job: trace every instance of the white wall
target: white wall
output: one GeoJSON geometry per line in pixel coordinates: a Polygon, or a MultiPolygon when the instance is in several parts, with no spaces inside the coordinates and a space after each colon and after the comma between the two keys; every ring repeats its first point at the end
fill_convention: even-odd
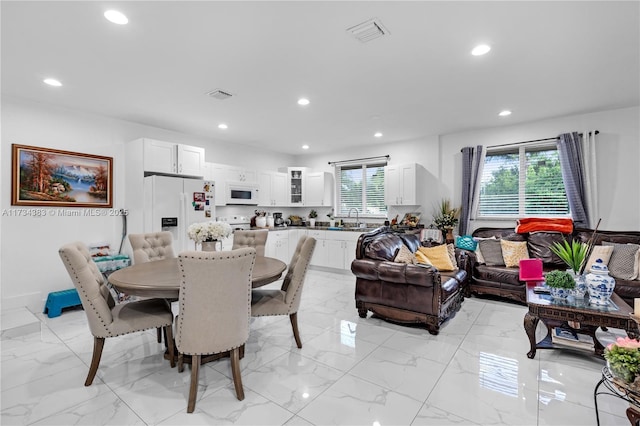
{"type": "MultiPolygon", "coordinates": [[[[121,218],[115,217],[68,217],[52,216],[40,217],[10,216],[23,209],[11,205],[11,144],[30,145],[114,157],[114,209],[124,208],[124,192],[126,188],[124,177],[124,144],[135,139],[146,137],[204,147],[206,151],[206,161],[230,164],[240,164],[252,168],[276,169],[293,161],[291,156],[224,143],[86,113],[51,107],[19,100],[2,98],[2,118],[0,164],[1,187],[0,246],[0,286],[2,293],[2,309],[25,306],[34,311],[42,310],[48,293],[73,287],[57,252],[58,248],[65,243],[79,240],[86,243],[106,241],[114,248],[119,248],[122,230],[121,218]]],[[[55,214],[61,209],[51,209],[47,209],[48,214],[55,214]]]]}

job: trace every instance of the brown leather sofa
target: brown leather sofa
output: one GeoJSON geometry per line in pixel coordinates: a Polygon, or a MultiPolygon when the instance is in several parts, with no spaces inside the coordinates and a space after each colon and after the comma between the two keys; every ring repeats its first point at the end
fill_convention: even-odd
{"type": "Polygon", "coordinates": [[[413,323],[424,324],[431,334],[438,334],[440,325],[460,308],[467,282],[467,253],[463,251],[456,251],[459,270],[450,272],[439,272],[436,268],[392,262],[401,245],[406,245],[413,254],[420,245],[419,234],[398,233],[386,226],[361,235],[358,240],[356,250],[356,259],[352,262],[351,269],[356,278],[355,300],[360,317],[366,318],[368,310],[386,320],[405,324],[413,323]]]}
{"type": "MultiPolygon", "coordinates": [[[[506,239],[516,241],[526,241],[530,258],[541,258],[543,262],[543,272],[554,270],[567,270],[567,265],[548,248],[555,242],[575,239],[587,243],[592,235],[594,230],[575,228],[571,234],[563,234],[555,232],[542,232],[515,234],[513,228],[478,228],[473,233],[473,237],[486,238],[495,237],[499,239],[506,239]]],[[[470,293],[478,295],[487,294],[507,298],[522,303],[526,303],[526,283],[519,280],[519,267],[511,268],[504,266],[490,266],[478,263],[475,252],[469,252],[470,293]]],[[[640,232],[634,231],[604,231],[598,230],[594,245],[601,245],[602,241],[606,241],[625,244],[629,243],[640,244],[640,232]]],[[[616,285],[614,291],[631,306],[633,306],[633,299],[640,296],[640,280],[624,280],[616,278],[616,285]]]]}

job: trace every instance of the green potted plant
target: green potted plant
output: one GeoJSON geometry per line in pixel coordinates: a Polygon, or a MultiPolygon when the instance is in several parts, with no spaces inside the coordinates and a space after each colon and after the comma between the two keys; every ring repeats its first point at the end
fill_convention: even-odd
{"type": "Polygon", "coordinates": [[[310,227],[315,227],[315,224],[317,216],[317,211],[312,209],[309,214],[309,217],[310,227]]]}
{"type": "Polygon", "coordinates": [[[558,270],[548,272],[545,276],[545,281],[550,290],[551,296],[555,298],[566,298],[575,287],[575,280],[570,272],[558,270]]]}
{"type": "Polygon", "coordinates": [[[576,288],[582,297],[586,292],[586,281],[583,272],[584,267],[589,251],[589,245],[573,239],[570,243],[566,240],[562,242],[554,242],[549,249],[568,265],[568,272],[571,272],[576,283],[576,288]]]}
{"type": "Polygon", "coordinates": [[[453,235],[452,231],[459,221],[460,207],[455,208],[451,207],[451,202],[447,199],[442,199],[433,216],[433,223],[435,227],[441,230],[446,241],[451,242],[453,241],[453,235]]]}

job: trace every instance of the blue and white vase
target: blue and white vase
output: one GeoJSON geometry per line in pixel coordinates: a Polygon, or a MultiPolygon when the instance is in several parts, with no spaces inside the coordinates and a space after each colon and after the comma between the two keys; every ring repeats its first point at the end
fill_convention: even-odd
{"type": "Polygon", "coordinates": [[[575,283],[575,287],[573,291],[573,295],[577,298],[583,298],[587,294],[588,290],[587,291],[586,276],[583,274],[577,274],[571,269],[567,269],[567,272],[573,276],[575,283]]]}
{"type": "Polygon", "coordinates": [[[603,263],[601,259],[597,259],[590,269],[591,272],[586,276],[587,287],[589,295],[589,303],[597,305],[607,305],[615,288],[615,279],[609,275],[608,267],[603,263]]]}
{"type": "Polygon", "coordinates": [[[550,294],[552,298],[562,300],[567,298],[570,294],[570,289],[561,288],[553,287],[549,287],[550,294]]]}

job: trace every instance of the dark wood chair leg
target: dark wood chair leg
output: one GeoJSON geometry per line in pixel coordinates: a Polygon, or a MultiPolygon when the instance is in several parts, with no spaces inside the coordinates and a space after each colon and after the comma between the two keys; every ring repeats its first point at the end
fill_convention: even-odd
{"type": "Polygon", "coordinates": [[[245,398],[244,394],[241,375],[239,360],[240,359],[239,354],[240,351],[238,347],[231,350],[231,361],[232,375],[234,383],[237,399],[241,401],[245,398]]]}
{"type": "Polygon", "coordinates": [[[181,373],[184,371],[184,360],[183,355],[182,353],[178,353],[178,372],[181,373]]]}
{"type": "Polygon", "coordinates": [[[161,328],[157,328],[157,342],[160,343],[162,342],[162,330],[161,328]]]}
{"type": "Polygon", "coordinates": [[[100,361],[105,341],[105,338],[94,337],[94,347],[93,352],[92,359],[88,375],[85,382],[85,386],[90,386],[95,378],[100,361]]]}
{"type": "Polygon", "coordinates": [[[294,313],[290,315],[290,320],[293,330],[294,337],[298,348],[302,348],[301,338],[300,340],[298,325],[297,320],[297,313],[294,313]]]}
{"type": "Polygon", "coordinates": [[[191,367],[192,371],[187,412],[190,413],[194,412],[196,402],[198,387],[198,379],[201,356],[199,355],[192,355],[191,363],[191,367]]]}
{"type": "Polygon", "coordinates": [[[172,333],[172,325],[170,325],[163,328],[166,335],[165,339],[167,343],[169,356],[170,360],[170,364],[171,368],[175,368],[175,356],[174,343],[172,333]]]}

